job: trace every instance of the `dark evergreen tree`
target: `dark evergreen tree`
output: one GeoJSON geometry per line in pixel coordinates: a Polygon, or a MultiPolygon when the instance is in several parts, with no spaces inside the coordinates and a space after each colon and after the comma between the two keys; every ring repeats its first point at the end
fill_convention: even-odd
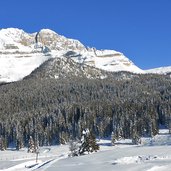
{"type": "Polygon", "coordinates": [[[85,153],[85,152],[89,152],[87,153],[91,152],[91,153],[95,151],[96,153],[98,149],[99,151],[99,146],[96,142],[95,136],[91,133],[90,133],[89,129],[85,129],[85,131],[84,129],[82,133],[81,144],[79,150],[79,154],[81,155],[85,153]]]}
{"type": "Polygon", "coordinates": [[[5,149],[4,139],[1,137],[0,138],[0,151],[4,151],[5,149]]]}

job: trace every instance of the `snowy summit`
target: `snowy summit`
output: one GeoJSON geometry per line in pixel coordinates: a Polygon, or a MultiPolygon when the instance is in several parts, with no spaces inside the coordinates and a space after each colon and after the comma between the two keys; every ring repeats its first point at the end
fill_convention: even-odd
{"type": "Polygon", "coordinates": [[[27,33],[22,30],[15,28],[9,28],[5,29],[1,29],[0,32],[0,82],[7,82],[16,81],[21,79],[28,75],[34,70],[47,60],[51,58],[70,58],[78,63],[89,65],[106,71],[116,72],[121,71],[127,71],[137,73],[144,73],[144,71],[139,68],[131,61],[121,53],[113,50],[97,50],[93,48],[86,47],[81,43],[78,40],[70,39],[60,35],[49,29],[43,29],[36,33],[27,33]]]}

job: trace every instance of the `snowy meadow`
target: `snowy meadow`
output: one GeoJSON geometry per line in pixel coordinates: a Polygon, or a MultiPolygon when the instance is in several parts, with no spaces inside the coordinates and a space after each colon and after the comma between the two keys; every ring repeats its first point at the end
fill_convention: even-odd
{"type": "Polygon", "coordinates": [[[19,151],[17,151],[10,149],[0,152],[0,170],[7,171],[16,171],[37,170],[44,171],[42,170],[53,171],[80,171],[78,170],[87,171],[92,171],[96,170],[101,171],[107,170],[108,171],[162,171],[169,171],[171,167],[171,136],[168,132],[168,130],[160,130],[159,134],[151,138],[141,138],[141,144],[137,145],[132,145],[130,139],[122,139],[116,142],[114,146],[111,145],[111,139],[101,140],[97,140],[100,147],[100,151],[80,156],[72,157],[68,157],[69,153],[70,153],[68,144],[64,145],[45,147],[41,147],[39,152],[38,158],[36,163],[36,153],[27,153],[27,149],[24,148],[19,151]]]}

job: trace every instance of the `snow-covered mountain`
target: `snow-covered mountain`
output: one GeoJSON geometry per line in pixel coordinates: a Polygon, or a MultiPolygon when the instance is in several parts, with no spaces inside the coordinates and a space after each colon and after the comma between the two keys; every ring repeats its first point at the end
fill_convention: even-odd
{"type": "Polygon", "coordinates": [[[27,33],[22,30],[15,28],[10,28],[6,29],[1,29],[0,32],[0,82],[7,82],[16,81],[21,79],[28,75],[34,70],[47,60],[51,58],[69,58],[82,65],[87,65],[91,66],[108,71],[116,72],[121,71],[127,71],[137,73],[144,73],[144,71],[139,68],[131,61],[121,53],[113,50],[97,50],[94,48],[85,47],[84,45],[77,40],[67,38],[58,34],[51,30],[47,29],[43,29],[36,33],[27,33]]]}
{"type": "Polygon", "coordinates": [[[163,67],[151,69],[144,71],[147,73],[159,74],[163,75],[161,74],[167,74],[171,73],[171,66],[167,66],[169,67],[163,67]]]}

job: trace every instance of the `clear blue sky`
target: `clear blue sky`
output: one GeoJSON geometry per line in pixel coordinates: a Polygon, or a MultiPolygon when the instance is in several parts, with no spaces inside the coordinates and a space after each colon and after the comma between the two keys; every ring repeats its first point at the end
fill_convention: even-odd
{"type": "Polygon", "coordinates": [[[15,27],[20,28],[28,32],[35,32],[43,28],[49,28],[67,37],[78,39],[84,44],[91,47],[95,47],[98,49],[113,49],[122,52],[137,65],[141,68],[145,69],[163,66],[171,66],[171,0],[0,0],[0,28],[15,27]]]}

